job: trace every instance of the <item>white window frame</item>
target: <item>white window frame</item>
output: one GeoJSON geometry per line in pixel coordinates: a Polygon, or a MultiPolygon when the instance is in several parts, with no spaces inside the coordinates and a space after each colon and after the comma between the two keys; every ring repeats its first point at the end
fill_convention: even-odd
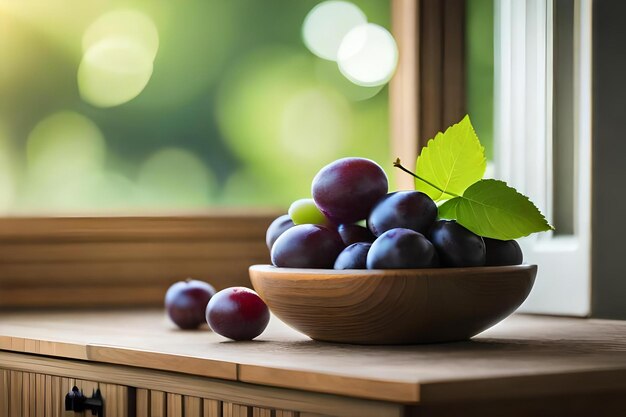
{"type": "MultiPolygon", "coordinates": [[[[553,0],[495,0],[496,63],[495,68],[495,144],[494,161],[496,177],[503,179],[533,200],[549,220],[553,218],[552,153],[553,0]]],[[[543,233],[520,240],[526,262],[539,265],[539,272],[532,292],[521,308],[522,312],[580,316],[589,316],[591,308],[591,138],[592,0],[575,0],[574,25],[574,144],[575,148],[574,175],[574,234],[565,236],[552,233],[543,233]]]]}

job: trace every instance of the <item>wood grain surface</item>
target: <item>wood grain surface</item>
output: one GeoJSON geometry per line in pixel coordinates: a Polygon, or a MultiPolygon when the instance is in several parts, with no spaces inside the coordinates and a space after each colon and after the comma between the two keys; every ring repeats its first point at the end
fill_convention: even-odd
{"type": "MultiPolygon", "coordinates": [[[[186,332],[175,329],[160,310],[82,313],[70,312],[6,312],[0,315],[0,346],[2,350],[126,365],[172,371],[172,357],[179,361],[177,372],[275,387],[413,404],[420,403],[567,394],[580,395],[587,393],[626,390],[626,322],[515,315],[467,342],[413,346],[359,346],[316,342],[288,327],[274,317],[265,333],[253,342],[231,342],[207,330],[186,332]]],[[[57,374],[40,368],[31,372],[57,374]]],[[[195,393],[186,391],[187,395],[203,396],[202,392],[195,393]]],[[[96,377],[88,374],[82,378],[92,380],[96,377]]],[[[119,384],[126,377],[110,381],[119,384]]],[[[10,373],[4,379],[18,377],[10,373]]]]}
{"type": "Polygon", "coordinates": [[[396,270],[353,270],[345,271],[281,268],[265,265],[250,266],[250,276],[254,288],[281,320],[316,340],[332,342],[363,344],[414,344],[466,340],[498,322],[513,312],[526,299],[534,282],[537,266],[523,265],[499,267],[396,270]]]}
{"type": "Polygon", "coordinates": [[[279,213],[271,211],[225,209],[207,211],[203,215],[146,217],[0,218],[0,309],[46,307],[83,309],[88,308],[129,306],[142,307],[162,305],[165,292],[172,283],[188,277],[209,281],[218,289],[238,285],[249,285],[247,268],[252,264],[269,262],[269,254],[264,242],[266,228],[279,213]]]}

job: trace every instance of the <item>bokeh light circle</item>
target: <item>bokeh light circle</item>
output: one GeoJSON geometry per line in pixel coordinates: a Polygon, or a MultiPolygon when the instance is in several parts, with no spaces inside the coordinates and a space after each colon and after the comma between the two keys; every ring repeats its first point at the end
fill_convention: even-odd
{"type": "Polygon", "coordinates": [[[140,194],[140,201],[148,207],[177,208],[183,208],[202,207],[210,204],[212,195],[214,193],[216,180],[214,175],[204,163],[193,153],[184,149],[169,147],[159,150],[151,155],[142,165],[139,172],[137,183],[140,194]]]}
{"type": "Polygon", "coordinates": [[[342,40],[337,56],[337,63],[342,74],[355,84],[368,87],[378,86],[387,83],[394,74],[398,61],[398,51],[396,42],[390,32],[381,26],[370,23],[353,28],[342,40]]]}
{"type": "Polygon", "coordinates": [[[100,130],[91,120],[80,114],[69,111],[63,111],[47,117],[39,122],[28,136],[26,149],[27,165],[29,173],[36,173],[43,178],[56,177],[69,178],[82,175],[89,171],[100,170],[104,163],[106,155],[106,147],[105,140],[100,130]]]}
{"type": "Polygon", "coordinates": [[[86,53],[93,46],[104,40],[111,39],[124,39],[137,43],[150,55],[152,60],[155,58],[159,47],[159,35],[155,24],[149,16],[139,11],[128,9],[121,9],[109,12],[102,15],[93,22],[84,33],[82,41],[83,53],[86,53]]]}
{"type": "Polygon", "coordinates": [[[69,111],[63,111],[51,115],[40,121],[28,136],[26,147],[26,182],[22,194],[20,204],[26,211],[52,211],[85,207],[88,202],[86,196],[81,192],[82,184],[90,178],[101,175],[104,165],[107,152],[105,140],[100,130],[91,120],[80,114],[69,111]]]}
{"type": "Polygon", "coordinates": [[[345,35],[350,32],[353,28],[367,23],[367,18],[364,12],[351,2],[330,0],[320,3],[309,12],[305,18],[302,29],[302,35],[304,43],[310,51],[319,57],[325,59],[335,61],[337,56],[340,45],[345,35]]]}
{"type": "Polygon", "coordinates": [[[78,87],[82,99],[91,104],[98,107],[112,107],[128,102],[140,94],[146,86],[152,74],[153,68],[152,55],[138,43],[127,39],[119,38],[110,38],[103,40],[89,48],[84,55],[78,70],[78,87]]]}
{"type": "MultiPolygon", "coordinates": [[[[134,107],[148,110],[157,109],[161,111],[169,109],[175,112],[211,94],[211,88],[220,81],[224,73],[233,70],[230,66],[231,60],[248,47],[241,43],[264,20],[255,21],[250,28],[241,28],[242,20],[251,15],[256,8],[261,8],[265,14],[271,8],[262,2],[238,1],[212,1],[162,2],[150,0],[146,2],[161,10],[161,18],[157,20],[160,40],[158,54],[155,63],[155,70],[150,80],[150,84],[133,103],[134,107]]],[[[265,41],[256,39],[255,43],[265,41]]]]}
{"type": "Polygon", "coordinates": [[[236,70],[226,77],[218,95],[218,125],[231,149],[247,164],[254,166],[263,166],[264,170],[276,170],[284,176],[285,171],[294,170],[310,181],[306,176],[319,170],[320,161],[326,161],[349,148],[352,143],[352,111],[346,98],[331,88],[319,85],[315,78],[313,62],[315,58],[307,54],[298,54],[295,50],[279,47],[260,49],[242,59],[236,70]]]}
{"type": "Polygon", "coordinates": [[[312,88],[300,92],[289,100],[282,111],[280,148],[284,150],[289,157],[300,159],[325,160],[331,159],[342,151],[347,138],[351,138],[351,113],[349,105],[343,97],[331,90],[316,88],[312,88]]]}
{"type": "Polygon", "coordinates": [[[358,85],[350,81],[340,72],[336,63],[325,60],[316,60],[314,68],[316,79],[321,83],[339,92],[351,101],[357,102],[367,100],[376,96],[386,85],[382,85],[371,87],[366,87],[358,85]]]}

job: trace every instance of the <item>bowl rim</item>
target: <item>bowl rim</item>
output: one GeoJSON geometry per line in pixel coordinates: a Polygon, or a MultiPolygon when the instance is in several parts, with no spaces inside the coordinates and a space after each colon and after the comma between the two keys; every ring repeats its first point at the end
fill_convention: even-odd
{"type": "Polygon", "coordinates": [[[336,278],[360,276],[388,276],[409,275],[418,276],[422,275],[433,276],[445,276],[471,274],[471,275],[480,274],[500,274],[521,271],[532,271],[536,272],[539,267],[535,264],[528,264],[497,266],[468,267],[452,268],[434,268],[412,269],[375,269],[371,270],[363,269],[349,269],[343,270],[323,269],[290,268],[278,267],[268,264],[257,264],[249,267],[249,272],[268,273],[292,277],[297,276],[331,276],[336,278]]]}

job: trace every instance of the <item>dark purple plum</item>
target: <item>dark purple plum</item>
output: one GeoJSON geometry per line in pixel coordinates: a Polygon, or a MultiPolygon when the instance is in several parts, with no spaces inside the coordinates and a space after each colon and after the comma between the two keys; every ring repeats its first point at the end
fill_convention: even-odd
{"type": "Polygon", "coordinates": [[[187,280],[174,283],[167,291],[165,297],[165,308],[170,319],[179,327],[183,329],[195,329],[205,323],[205,310],[210,299],[215,295],[215,291],[214,287],[205,282],[197,280],[187,279],[187,280]]]}
{"type": "Polygon", "coordinates": [[[486,261],[486,250],[483,238],[475,234],[453,220],[439,220],[433,226],[430,231],[430,239],[437,250],[440,260],[443,266],[452,267],[471,267],[484,266],[486,261]]]}
{"type": "Polygon", "coordinates": [[[386,231],[395,228],[403,228],[410,229],[423,234],[426,233],[436,220],[438,210],[436,205],[432,199],[427,195],[418,191],[398,191],[387,195],[376,204],[368,217],[367,222],[368,227],[375,236],[379,236],[386,231]]]}
{"type": "Polygon", "coordinates": [[[409,229],[400,228],[396,228],[387,231],[380,235],[373,243],[369,251],[367,258],[367,269],[398,269],[429,268],[438,266],[437,252],[429,240],[420,233],[409,229]]]}
{"type": "Polygon", "coordinates": [[[488,238],[483,238],[486,248],[486,261],[485,265],[490,266],[518,265],[523,262],[523,253],[518,243],[514,240],[509,240],[505,241],[488,238]]]}
{"type": "Polygon", "coordinates": [[[274,243],[279,236],[283,233],[290,228],[294,226],[293,222],[288,214],[284,214],[275,219],[270,225],[267,230],[266,235],[266,244],[270,252],[274,243]]]}
{"type": "Polygon", "coordinates": [[[368,159],[351,157],[337,160],[323,167],[314,178],[312,184],[312,196],[318,208],[332,221],[337,224],[353,223],[366,218],[372,208],[388,191],[388,181],[385,173],[377,163],[368,159]]]}
{"type": "Polygon", "coordinates": [[[271,251],[271,260],[273,265],[279,267],[332,269],[338,254],[343,250],[345,246],[338,233],[334,230],[319,225],[305,224],[294,226],[283,233],[275,242],[271,251]]]}
{"type": "Polygon", "coordinates": [[[371,246],[371,243],[358,242],[352,244],[344,249],[337,258],[334,265],[334,269],[338,270],[353,269],[367,269],[366,262],[368,252],[371,246]]]}
{"type": "Polygon", "coordinates": [[[252,340],[264,331],[270,319],[270,314],[267,306],[257,293],[250,289],[243,287],[232,287],[222,290],[213,296],[206,307],[206,321],[214,332],[233,340],[252,340]]]}
{"type": "Polygon", "coordinates": [[[343,241],[346,246],[359,242],[363,242],[370,243],[374,241],[376,237],[370,232],[368,228],[361,226],[357,224],[343,224],[339,225],[337,230],[343,241]]]}

